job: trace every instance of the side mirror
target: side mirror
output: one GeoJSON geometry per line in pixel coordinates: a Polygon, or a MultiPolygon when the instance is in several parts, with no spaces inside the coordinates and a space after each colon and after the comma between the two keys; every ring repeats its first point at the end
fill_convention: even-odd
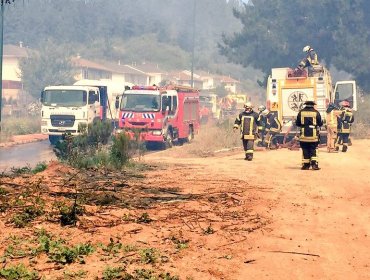
{"type": "Polygon", "coordinates": [[[115,108],[118,109],[119,107],[119,96],[117,96],[115,102],[115,108]]]}
{"type": "Polygon", "coordinates": [[[44,103],[45,97],[45,91],[42,91],[40,97],[40,102],[43,103],[44,103]]]}

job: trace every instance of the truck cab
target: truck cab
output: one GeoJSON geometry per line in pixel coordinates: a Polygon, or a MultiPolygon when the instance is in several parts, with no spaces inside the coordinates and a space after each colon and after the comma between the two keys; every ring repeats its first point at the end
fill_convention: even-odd
{"type": "Polygon", "coordinates": [[[148,143],[162,143],[167,147],[171,147],[174,141],[183,141],[186,139],[190,140],[194,136],[194,131],[199,128],[199,93],[191,88],[187,89],[173,86],[160,88],[156,86],[134,86],[130,89],[125,91],[122,96],[120,102],[117,100],[116,105],[119,109],[119,128],[129,134],[131,139],[135,139],[135,131],[141,141],[148,143]]]}
{"type": "Polygon", "coordinates": [[[100,95],[99,89],[96,87],[80,86],[50,86],[43,89],[41,96],[41,101],[42,105],[41,114],[41,133],[49,135],[50,144],[55,144],[58,140],[62,138],[62,135],[67,133],[73,135],[79,135],[82,126],[86,126],[96,120],[101,118],[100,95]]]}

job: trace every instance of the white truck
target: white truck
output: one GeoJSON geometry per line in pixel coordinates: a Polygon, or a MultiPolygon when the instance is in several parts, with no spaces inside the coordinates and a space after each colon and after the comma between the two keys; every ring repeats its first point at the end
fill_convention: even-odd
{"type": "Polygon", "coordinates": [[[50,144],[55,144],[62,136],[64,134],[79,135],[81,126],[86,126],[96,120],[101,118],[103,114],[100,103],[100,93],[98,87],[80,86],[72,85],[74,86],[49,86],[44,89],[41,94],[41,101],[42,105],[41,114],[41,133],[49,135],[50,144]]]}
{"type": "Polygon", "coordinates": [[[55,144],[65,134],[77,135],[81,133],[80,128],[98,120],[110,119],[116,128],[118,124],[118,113],[115,104],[116,97],[122,95],[125,89],[125,84],[121,85],[110,80],[81,80],[70,86],[49,86],[44,89],[41,96],[42,107],[41,114],[41,132],[49,135],[50,144],[55,144]]]}
{"type": "Polygon", "coordinates": [[[99,80],[81,79],[83,80],[76,81],[73,85],[78,85],[91,86],[98,87],[100,92],[101,97],[102,97],[100,102],[103,110],[103,115],[108,119],[114,120],[117,124],[118,118],[118,110],[115,106],[116,97],[120,97],[127,88],[127,87],[131,88],[135,84],[127,83],[121,83],[115,82],[111,80],[99,80]]]}
{"type": "MultiPolygon", "coordinates": [[[[329,103],[339,104],[339,102],[345,100],[349,101],[353,110],[357,110],[357,97],[356,82],[352,80],[348,81],[338,81],[333,88],[330,72],[323,66],[321,69],[314,74],[309,76],[307,72],[303,70],[302,75],[298,76],[294,75],[294,70],[287,68],[273,68],[271,74],[268,78],[267,85],[266,105],[267,109],[276,114],[282,124],[282,132],[278,138],[281,143],[283,138],[290,139],[296,134],[295,123],[296,116],[306,100],[313,98],[317,103],[316,108],[320,113],[325,123],[326,117],[326,110],[329,103]]],[[[323,128],[322,135],[322,142],[325,141],[326,132],[323,128]]]]}

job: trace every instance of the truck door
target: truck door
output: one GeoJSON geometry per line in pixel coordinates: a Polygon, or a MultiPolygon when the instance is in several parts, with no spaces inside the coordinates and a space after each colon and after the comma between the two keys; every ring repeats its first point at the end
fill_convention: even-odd
{"type": "Polygon", "coordinates": [[[350,107],[354,110],[356,111],[357,109],[357,93],[356,82],[354,81],[340,81],[335,84],[334,97],[334,102],[337,106],[342,101],[347,101],[350,103],[350,107]]]}

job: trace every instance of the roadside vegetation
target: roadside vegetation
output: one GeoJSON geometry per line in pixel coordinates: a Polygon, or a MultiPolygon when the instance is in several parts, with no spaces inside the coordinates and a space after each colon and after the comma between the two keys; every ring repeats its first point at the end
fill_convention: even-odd
{"type": "Polygon", "coordinates": [[[365,95],[362,100],[363,102],[358,103],[358,111],[354,113],[354,116],[355,120],[353,126],[352,132],[351,134],[356,138],[362,139],[365,138],[370,138],[370,117],[369,119],[370,111],[370,97],[369,95],[365,95]]]}
{"type": "Polygon", "coordinates": [[[23,135],[36,133],[40,133],[41,121],[40,116],[31,116],[21,117],[7,116],[2,118],[1,127],[0,138],[0,142],[4,142],[10,140],[12,136],[17,135],[23,135]]]}

